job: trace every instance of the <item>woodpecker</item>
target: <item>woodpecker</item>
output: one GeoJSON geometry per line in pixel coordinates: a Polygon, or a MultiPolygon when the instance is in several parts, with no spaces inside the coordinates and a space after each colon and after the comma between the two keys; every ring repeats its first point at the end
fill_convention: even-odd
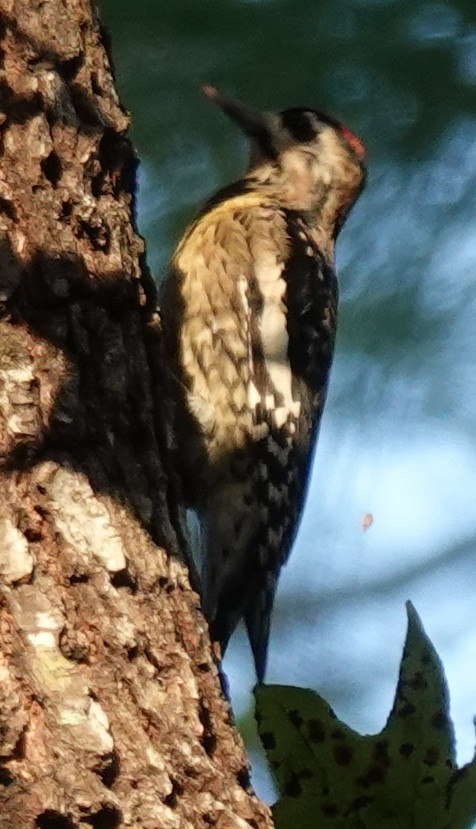
{"type": "Polygon", "coordinates": [[[187,229],[174,254],[160,292],[166,352],[170,368],[178,467],[185,503],[197,512],[203,532],[201,575],[202,604],[214,640],[221,643],[222,654],[239,620],[245,620],[259,683],[264,680],[272,609],[279,573],[290,552],[303,509],[313,453],[326,396],[335,340],[338,288],[334,266],[334,245],[338,234],[365,181],[364,146],[352,131],[319,110],[295,107],[278,113],[260,112],[208,85],[202,91],[240,127],[252,143],[249,164],[244,176],[212,196],[187,229]]]}

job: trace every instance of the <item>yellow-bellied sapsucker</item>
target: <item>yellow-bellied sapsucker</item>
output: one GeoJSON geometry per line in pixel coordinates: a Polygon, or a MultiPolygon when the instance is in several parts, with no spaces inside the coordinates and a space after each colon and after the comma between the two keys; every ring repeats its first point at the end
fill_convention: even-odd
{"type": "Polygon", "coordinates": [[[203,529],[202,602],[214,638],[225,648],[238,620],[245,619],[259,682],[264,676],[272,607],[279,573],[289,554],[303,508],[314,447],[325,399],[336,331],[337,283],[334,268],[334,242],[365,181],[364,148],[354,133],[320,111],[296,107],[276,114],[258,112],[208,86],[203,92],[224,110],[251,139],[251,161],[244,177],[212,196],[185,233],[174,255],[162,289],[162,309],[166,347],[171,366],[179,467],[186,503],[197,511],[203,529]]]}

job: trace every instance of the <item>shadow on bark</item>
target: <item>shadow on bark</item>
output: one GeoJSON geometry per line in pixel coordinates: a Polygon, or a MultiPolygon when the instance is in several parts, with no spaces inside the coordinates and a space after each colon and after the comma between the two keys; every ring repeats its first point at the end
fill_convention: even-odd
{"type": "MultiPolygon", "coordinates": [[[[20,430],[0,462],[5,472],[24,471],[45,460],[51,460],[85,475],[96,493],[107,494],[126,506],[157,543],[176,554],[180,548],[180,529],[171,525],[170,510],[176,511],[177,492],[171,486],[171,469],[167,467],[167,407],[163,392],[164,388],[160,332],[153,318],[155,311],[155,288],[149,275],[147,303],[141,309],[138,282],[121,273],[108,274],[107,279],[89,274],[79,257],[50,257],[39,251],[26,268],[16,260],[11,249],[3,245],[0,254],[0,292],[11,294],[4,305],[0,323],[3,353],[16,365],[25,360],[17,335],[27,334],[28,357],[35,365],[33,387],[29,390],[40,409],[40,428],[20,430]],[[53,394],[51,405],[41,400],[50,389],[53,394]],[[16,276],[17,284],[12,290],[11,273],[16,276]],[[61,379],[55,390],[57,369],[61,379]]],[[[18,387],[17,406],[28,405],[28,392],[18,387]]]]}

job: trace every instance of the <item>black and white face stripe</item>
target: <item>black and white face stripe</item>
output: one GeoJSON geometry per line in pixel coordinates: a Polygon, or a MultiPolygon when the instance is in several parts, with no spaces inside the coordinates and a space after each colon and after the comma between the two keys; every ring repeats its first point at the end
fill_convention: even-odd
{"type": "Polygon", "coordinates": [[[300,108],[294,108],[283,111],[280,115],[282,126],[295,142],[300,143],[306,143],[314,140],[319,131],[320,122],[317,114],[312,111],[300,108]]]}
{"type": "Polygon", "coordinates": [[[266,157],[274,161],[278,161],[283,146],[287,144],[290,138],[293,143],[309,143],[315,140],[322,126],[323,122],[315,111],[302,108],[294,108],[282,112],[275,116],[270,116],[274,122],[271,128],[271,123],[266,127],[258,125],[255,129],[252,136],[266,157]]]}
{"type": "Polygon", "coordinates": [[[365,155],[365,148],[359,138],[350,130],[338,121],[321,111],[301,108],[292,108],[280,113],[281,126],[296,144],[308,144],[314,141],[325,126],[330,127],[337,132],[350,149],[362,160],[365,155]]]}

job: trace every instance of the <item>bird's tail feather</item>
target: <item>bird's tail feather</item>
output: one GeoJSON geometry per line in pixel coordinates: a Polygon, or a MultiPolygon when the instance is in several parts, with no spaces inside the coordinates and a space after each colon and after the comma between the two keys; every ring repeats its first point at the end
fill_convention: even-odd
{"type": "Polygon", "coordinates": [[[245,621],[254,660],[258,684],[262,684],[264,681],[267,663],[267,657],[273,604],[276,587],[276,579],[272,578],[272,585],[269,578],[268,583],[258,584],[250,597],[245,614],[245,621]]]}

